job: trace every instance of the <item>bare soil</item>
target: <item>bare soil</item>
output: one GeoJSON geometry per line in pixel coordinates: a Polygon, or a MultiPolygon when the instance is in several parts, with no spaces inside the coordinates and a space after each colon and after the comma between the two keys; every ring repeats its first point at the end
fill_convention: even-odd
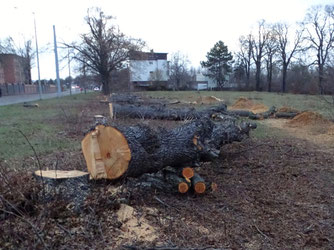
{"type": "Polygon", "coordinates": [[[230,108],[230,109],[235,110],[241,109],[242,110],[248,110],[253,112],[254,113],[261,113],[267,111],[269,108],[263,104],[261,103],[254,102],[251,100],[245,97],[239,97],[235,102],[230,108]]]}
{"type": "MultiPolygon", "coordinates": [[[[91,184],[91,193],[80,213],[73,212],[67,202],[59,200],[47,203],[40,203],[37,194],[41,188],[27,171],[12,171],[4,162],[0,162],[1,170],[0,196],[7,202],[0,202],[0,247],[6,249],[28,248],[87,249],[130,249],[142,249],[148,247],[166,247],[236,249],[334,249],[334,162],[333,135],[326,133],[326,138],[318,137],[320,133],[307,133],[304,128],[286,126],[286,120],[271,119],[260,122],[282,132],[282,137],[276,138],[269,135],[262,139],[251,137],[245,141],[224,146],[219,159],[211,163],[203,163],[197,170],[205,179],[213,181],[218,184],[218,190],[200,195],[190,193],[177,195],[134,187],[135,179],[117,182],[99,181],[91,184]]],[[[93,123],[92,115],[99,114],[108,116],[108,106],[97,102],[81,107],[76,119],[68,119],[68,128],[64,133],[81,141],[84,133],[93,123]]],[[[41,162],[44,168],[72,169],[85,170],[85,163],[80,149],[41,156],[41,162]]],[[[152,126],[177,126],[176,122],[168,122],[133,120],[117,120],[119,124],[129,125],[140,122],[147,123],[152,126]]],[[[25,165],[34,165],[36,160],[28,158],[25,165]]]]}

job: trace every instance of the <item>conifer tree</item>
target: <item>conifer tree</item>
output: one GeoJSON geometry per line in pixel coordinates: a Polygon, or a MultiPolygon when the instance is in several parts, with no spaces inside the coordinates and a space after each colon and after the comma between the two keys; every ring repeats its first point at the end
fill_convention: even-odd
{"type": "Polygon", "coordinates": [[[202,67],[206,68],[208,70],[207,71],[206,75],[214,79],[217,83],[218,87],[222,88],[223,87],[225,82],[226,82],[226,77],[229,72],[231,72],[232,68],[231,66],[233,58],[232,54],[228,51],[228,47],[221,41],[218,41],[211,50],[207,53],[206,58],[207,56],[207,61],[202,61],[201,63],[202,67]]]}

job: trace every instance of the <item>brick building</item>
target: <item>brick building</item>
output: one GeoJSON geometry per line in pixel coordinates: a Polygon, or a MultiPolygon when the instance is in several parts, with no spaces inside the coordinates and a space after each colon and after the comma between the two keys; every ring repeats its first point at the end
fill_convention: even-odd
{"type": "Polygon", "coordinates": [[[0,87],[2,95],[12,95],[25,93],[25,84],[29,82],[27,75],[26,73],[25,75],[24,60],[26,60],[22,57],[14,54],[0,54],[0,87]]]}
{"type": "Polygon", "coordinates": [[[25,75],[24,68],[24,58],[14,54],[0,54],[0,83],[10,83],[14,84],[19,83],[27,83],[28,79],[27,80],[25,75]]]}

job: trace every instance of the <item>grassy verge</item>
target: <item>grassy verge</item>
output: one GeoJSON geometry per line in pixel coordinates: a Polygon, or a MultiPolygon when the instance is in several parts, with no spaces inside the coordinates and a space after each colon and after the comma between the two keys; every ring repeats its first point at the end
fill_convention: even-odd
{"type": "Polygon", "coordinates": [[[43,154],[70,148],[80,148],[80,141],[66,137],[65,129],[67,120],[75,115],[79,107],[96,98],[96,93],[88,93],[65,97],[38,101],[39,108],[26,108],[21,104],[9,105],[0,107],[0,158],[6,160],[14,159],[19,160],[34,154],[27,141],[21,133],[22,132],[33,146],[38,154],[43,154]]]}

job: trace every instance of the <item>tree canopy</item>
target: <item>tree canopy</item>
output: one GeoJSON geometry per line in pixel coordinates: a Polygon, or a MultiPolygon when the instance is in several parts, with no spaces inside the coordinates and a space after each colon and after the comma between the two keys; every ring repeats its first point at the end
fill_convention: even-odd
{"type": "Polygon", "coordinates": [[[208,71],[206,75],[214,79],[217,83],[217,84],[220,88],[224,86],[224,84],[226,81],[226,75],[232,71],[232,67],[231,66],[233,58],[232,54],[228,51],[228,47],[222,41],[218,41],[210,51],[206,54],[207,59],[206,61],[202,61],[201,63],[202,67],[206,68],[208,71]]]}
{"type": "Polygon", "coordinates": [[[145,45],[141,40],[131,38],[122,33],[117,25],[113,23],[113,17],[104,14],[103,11],[97,8],[93,10],[89,10],[85,20],[89,28],[89,32],[81,35],[81,43],[73,43],[67,46],[73,49],[76,53],[74,57],[76,60],[85,65],[90,72],[99,76],[103,87],[103,93],[108,95],[111,91],[110,87],[111,75],[113,71],[121,68],[128,59],[130,51],[139,50],[145,45]]]}

